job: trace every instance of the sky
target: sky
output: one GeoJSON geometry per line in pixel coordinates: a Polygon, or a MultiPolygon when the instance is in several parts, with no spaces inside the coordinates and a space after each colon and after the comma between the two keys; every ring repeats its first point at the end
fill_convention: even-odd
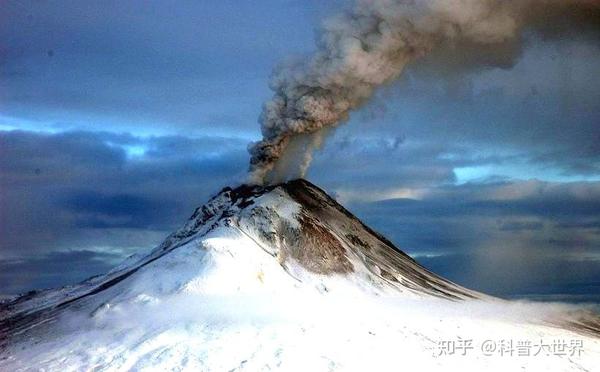
{"type": "MultiPolygon", "coordinates": [[[[321,20],[349,5],[347,1],[287,0],[239,1],[102,1],[7,0],[0,2],[0,295],[71,284],[106,271],[131,254],[150,249],[185,222],[194,209],[225,186],[244,182],[248,165],[248,142],[260,140],[259,116],[262,103],[270,98],[269,79],[272,70],[285,60],[310,56],[321,20]]],[[[465,286],[501,296],[600,303],[600,46],[597,29],[551,38],[533,34],[524,35],[516,62],[464,72],[455,62],[426,57],[408,68],[398,81],[379,90],[370,103],[352,115],[348,123],[333,130],[316,156],[307,178],[333,195],[342,204],[428,268],[465,286]]]]}

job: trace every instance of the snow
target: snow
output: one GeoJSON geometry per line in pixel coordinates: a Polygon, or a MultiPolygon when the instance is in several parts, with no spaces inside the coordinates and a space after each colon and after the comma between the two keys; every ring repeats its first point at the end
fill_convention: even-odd
{"type": "MultiPolygon", "coordinates": [[[[279,243],[265,240],[264,233],[277,231],[276,226],[284,221],[298,229],[297,218],[303,208],[278,189],[255,198],[252,207],[240,210],[237,204],[218,197],[204,225],[199,226],[192,220],[148,256],[129,265],[137,270],[116,284],[94,295],[79,300],[35,326],[13,336],[10,343],[0,353],[0,371],[36,370],[57,371],[95,370],[100,371],[161,370],[222,371],[393,371],[408,369],[430,371],[509,371],[513,370],[554,371],[594,371],[600,364],[600,339],[554,325],[551,321],[579,309],[568,305],[502,301],[484,296],[479,300],[451,301],[411,290],[399,290],[397,284],[384,282],[367,269],[359,254],[351,257],[355,272],[334,275],[315,274],[293,259],[282,264],[279,243]],[[503,340],[552,343],[558,340],[567,344],[582,342],[583,353],[528,356],[484,355],[480,347],[487,339],[496,342],[503,340]],[[474,347],[465,354],[443,355],[442,343],[469,339],[474,347]],[[236,216],[218,219],[224,210],[235,210],[236,216]]],[[[81,293],[104,279],[98,278],[80,287],[44,294],[43,300],[35,299],[35,307],[71,292],[81,293]]],[[[110,279],[128,268],[122,266],[110,274],[110,279]]]]}

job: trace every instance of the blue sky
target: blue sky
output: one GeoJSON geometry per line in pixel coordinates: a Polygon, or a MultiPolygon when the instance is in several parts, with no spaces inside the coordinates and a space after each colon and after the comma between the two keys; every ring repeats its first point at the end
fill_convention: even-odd
{"type": "MultiPolygon", "coordinates": [[[[271,96],[268,83],[271,70],[287,58],[299,58],[314,50],[315,31],[322,19],[348,5],[346,1],[218,1],[160,2],[110,2],[6,1],[0,4],[0,291],[5,294],[72,283],[105,271],[131,253],[152,247],[183,222],[195,208],[224,186],[243,181],[248,163],[247,145],[261,136],[257,119],[263,102],[271,96]]],[[[597,29],[550,40],[533,34],[523,38],[516,63],[472,71],[461,70],[460,59],[441,64],[439,58],[426,58],[411,66],[397,83],[382,88],[371,102],[333,132],[317,155],[307,178],[328,191],[359,216],[427,266],[461,284],[500,295],[545,295],[549,297],[600,301],[600,50],[597,29]]]]}

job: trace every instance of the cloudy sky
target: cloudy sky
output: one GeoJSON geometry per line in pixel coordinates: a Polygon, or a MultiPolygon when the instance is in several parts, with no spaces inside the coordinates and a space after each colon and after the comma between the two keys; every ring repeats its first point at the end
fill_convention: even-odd
{"type": "MultiPolygon", "coordinates": [[[[345,1],[292,0],[159,2],[12,0],[0,2],[0,294],[6,295],[34,289],[71,284],[107,270],[128,255],[152,247],[186,220],[196,206],[223,187],[243,181],[248,163],[247,144],[261,138],[257,119],[263,102],[271,96],[267,82],[272,69],[283,60],[312,53],[315,33],[322,19],[346,6],[345,1]]],[[[516,63],[465,72],[451,62],[445,67],[425,59],[410,67],[398,82],[379,91],[373,101],[330,135],[307,177],[429,268],[464,285],[498,295],[600,302],[600,46],[597,29],[550,39],[533,34],[523,37],[516,63]]]]}

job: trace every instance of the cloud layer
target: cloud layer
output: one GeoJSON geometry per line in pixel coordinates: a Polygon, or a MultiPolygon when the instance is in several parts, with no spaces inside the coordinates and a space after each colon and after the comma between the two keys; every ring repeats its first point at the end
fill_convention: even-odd
{"type": "MultiPolygon", "coordinates": [[[[40,262],[57,251],[64,255],[70,252],[93,251],[100,255],[111,254],[121,257],[134,253],[138,249],[151,247],[177,226],[182,224],[195,205],[199,205],[224,185],[239,182],[243,173],[246,156],[244,151],[245,141],[234,139],[211,137],[192,139],[180,137],[142,138],[132,136],[103,133],[77,132],[53,134],[14,131],[0,133],[0,217],[0,260],[32,260],[40,262]],[[190,157],[190,148],[202,155],[190,157]]],[[[92,265],[86,275],[97,274],[92,265]]]]}
{"type": "MultiPolygon", "coordinates": [[[[245,141],[236,139],[219,138],[149,137],[83,132],[48,134],[15,131],[0,133],[1,216],[0,263],[4,268],[0,281],[9,293],[71,283],[102,272],[126,256],[153,246],[184,221],[191,211],[224,185],[240,182],[245,173],[245,141]],[[190,156],[190,148],[203,148],[202,156],[190,156]]],[[[414,146],[397,138],[389,140],[359,141],[346,150],[346,139],[335,143],[336,154],[357,159],[351,168],[336,164],[332,155],[323,162],[339,167],[335,177],[330,177],[324,164],[316,163],[314,181],[326,188],[360,217],[431,268],[466,285],[498,294],[539,292],[544,283],[554,283],[556,292],[566,292],[569,285],[587,286],[591,295],[600,291],[588,285],[597,281],[600,264],[600,182],[552,182],[511,180],[456,184],[453,168],[469,163],[469,152],[464,158],[444,159],[440,155],[453,149],[439,146],[414,146]],[[377,162],[381,151],[395,151],[404,158],[412,157],[415,161],[392,168],[383,164],[366,176],[357,170],[359,158],[366,163],[377,162]],[[570,270],[555,270],[562,265],[570,270]]]]}

